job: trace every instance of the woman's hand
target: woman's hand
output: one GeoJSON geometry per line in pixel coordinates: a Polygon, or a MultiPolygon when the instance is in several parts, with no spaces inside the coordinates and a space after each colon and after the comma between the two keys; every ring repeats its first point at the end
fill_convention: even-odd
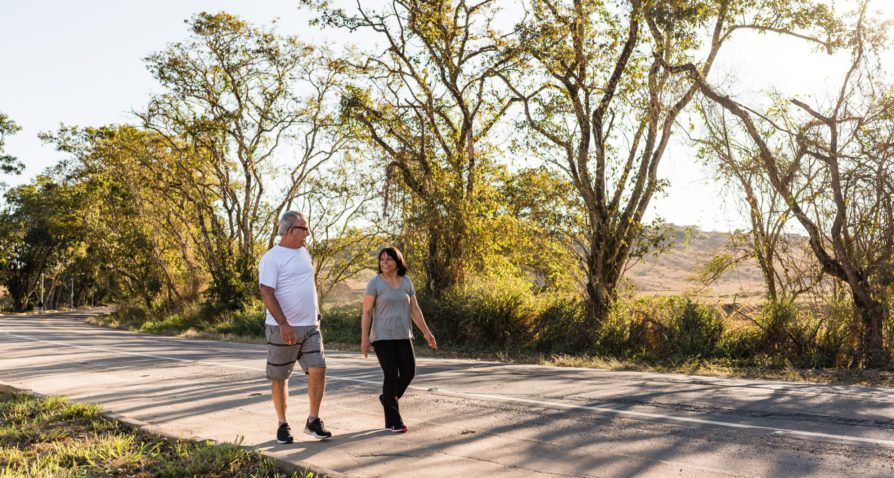
{"type": "Polygon", "coordinates": [[[425,333],[424,338],[428,344],[431,349],[436,350],[438,349],[437,343],[435,338],[430,332],[426,334],[425,333]]]}
{"type": "Polygon", "coordinates": [[[361,342],[361,351],[365,359],[366,357],[367,359],[370,348],[370,343],[368,338],[363,338],[361,342]]]}

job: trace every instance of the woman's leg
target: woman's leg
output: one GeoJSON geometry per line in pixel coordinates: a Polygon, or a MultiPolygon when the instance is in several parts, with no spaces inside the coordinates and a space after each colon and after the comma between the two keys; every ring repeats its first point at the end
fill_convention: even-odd
{"type": "Polygon", "coordinates": [[[396,385],[396,398],[402,397],[415,376],[415,356],[413,346],[411,340],[407,339],[398,341],[395,345],[395,354],[397,358],[398,378],[396,385]]]}
{"type": "Polygon", "coordinates": [[[397,392],[399,375],[398,358],[395,341],[391,340],[383,340],[374,342],[373,346],[378,360],[383,371],[384,377],[382,389],[381,401],[385,412],[385,427],[387,428],[399,423],[400,419],[397,409],[397,392]]]}

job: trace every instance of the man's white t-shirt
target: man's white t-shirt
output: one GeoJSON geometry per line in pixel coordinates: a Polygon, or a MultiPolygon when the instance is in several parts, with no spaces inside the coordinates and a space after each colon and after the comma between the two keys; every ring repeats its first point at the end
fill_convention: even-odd
{"type": "MultiPolygon", "coordinates": [[[[289,324],[293,326],[311,326],[318,323],[319,309],[314,280],[314,271],[310,255],[305,247],[294,249],[277,245],[268,251],[261,259],[258,267],[260,284],[275,289],[275,296],[289,324]]],[[[265,323],[271,325],[278,324],[267,309],[265,323]]]]}

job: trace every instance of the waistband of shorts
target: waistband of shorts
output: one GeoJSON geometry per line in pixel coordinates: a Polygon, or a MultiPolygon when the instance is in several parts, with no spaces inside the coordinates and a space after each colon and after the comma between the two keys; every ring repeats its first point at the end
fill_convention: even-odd
{"type": "MultiPolygon", "coordinates": [[[[311,325],[296,325],[290,324],[293,329],[305,330],[310,329],[319,329],[319,323],[311,325]]],[[[277,329],[281,326],[277,324],[266,324],[265,322],[265,327],[277,329]]]]}

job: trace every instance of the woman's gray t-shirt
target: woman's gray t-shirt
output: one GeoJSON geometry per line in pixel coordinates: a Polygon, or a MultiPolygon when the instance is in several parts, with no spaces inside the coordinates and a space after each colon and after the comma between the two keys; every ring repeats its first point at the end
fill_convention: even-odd
{"type": "Polygon", "coordinates": [[[370,337],[370,343],[379,340],[413,339],[410,312],[410,297],[415,295],[415,289],[409,277],[402,277],[401,285],[397,288],[392,288],[382,279],[381,275],[377,275],[368,282],[365,293],[375,298],[370,337]]]}

